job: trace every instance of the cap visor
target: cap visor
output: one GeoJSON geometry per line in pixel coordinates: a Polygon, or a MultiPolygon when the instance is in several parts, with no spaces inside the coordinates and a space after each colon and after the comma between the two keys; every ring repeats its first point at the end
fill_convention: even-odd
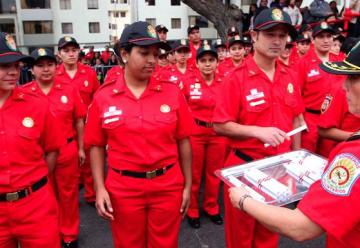
{"type": "Polygon", "coordinates": [[[71,44],[77,46],[75,47],[80,48],[80,45],[78,43],[74,42],[69,41],[71,42],[66,42],[60,45],[58,45],[58,49],[60,49],[66,46],[71,44]]]}
{"type": "Polygon", "coordinates": [[[326,72],[331,73],[329,74],[344,75],[360,75],[360,69],[353,67],[343,62],[325,62],[320,64],[320,68],[326,72]]]}
{"type": "Polygon", "coordinates": [[[25,55],[24,55],[20,53],[15,53],[14,51],[14,53],[7,55],[1,56],[0,54],[0,64],[4,64],[11,63],[19,61],[26,63],[33,63],[34,59],[32,57],[25,55]]]}
{"type": "Polygon", "coordinates": [[[293,40],[295,40],[297,36],[297,32],[294,26],[284,21],[272,21],[274,22],[269,22],[269,23],[262,26],[260,28],[256,28],[255,30],[259,30],[261,31],[270,29],[278,25],[284,25],[288,28],[289,32],[289,34],[293,40]]]}
{"type": "Polygon", "coordinates": [[[44,58],[52,60],[56,62],[56,60],[57,62],[56,57],[46,55],[44,56],[40,56],[36,58],[34,58],[32,57],[34,61],[33,62],[35,63],[42,59],[44,59],[44,58]]]}
{"type": "Polygon", "coordinates": [[[318,35],[323,32],[328,32],[332,34],[333,34],[337,33],[332,29],[330,28],[326,28],[328,29],[322,29],[318,31],[317,32],[312,34],[312,37],[316,37],[318,35]]]}
{"type": "Polygon", "coordinates": [[[218,58],[218,54],[214,51],[210,50],[205,50],[207,51],[203,51],[198,54],[197,54],[196,58],[197,60],[206,54],[210,54],[217,58],[218,58]]]}
{"type": "Polygon", "coordinates": [[[157,39],[145,39],[147,40],[143,40],[133,41],[129,43],[131,43],[140,46],[146,46],[157,45],[158,47],[167,51],[171,50],[171,49],[170,45],[165,42],[163,42],[157,39]]]}

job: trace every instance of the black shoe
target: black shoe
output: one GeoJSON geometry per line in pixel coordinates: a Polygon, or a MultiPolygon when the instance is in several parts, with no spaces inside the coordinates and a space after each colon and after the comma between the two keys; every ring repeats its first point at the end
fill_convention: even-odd
{"type": "Polygon", "coordinates": [[[222,225],[223,223],[223,219],[221,215],[219,214],[211,215],[206,212],[205,211],[205,215],[215,224],[218,225],[222,225]]]}
{"type": "Polygon", "coordinates": [[[78,244],[77,240],[72,240],[74,241],[66,242],[62,242],[62,248],[78,248],[78,244]]]}
{"type": "Polygon", "coordinates": [[[189,225],[193,228],[196,229],[200,228],[200,220],[199,218],[195,218],[187,217],[189,225]]]}

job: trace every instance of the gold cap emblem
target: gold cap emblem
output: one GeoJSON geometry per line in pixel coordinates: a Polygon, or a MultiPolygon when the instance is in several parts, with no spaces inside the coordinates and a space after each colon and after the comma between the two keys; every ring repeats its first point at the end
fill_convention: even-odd
{"type": "Polygon", "coordinates": [[[156,31],[153,26],[149,24],[147,28],[147,32],[150,37],[155,38],[157,37],[156,31]]]}
{"type": "Polygon", "coordinates": [[[47,54],[46,50],[43,48],[39,48],[38,51],[38,55],[41,56],[46,56],[47,54]]]}
{"type": "Polygon", "coordinates": [[[282,11],[279,9],[276,8],[272,10],[272,19],[275,21],[282,21],[284,18],[282,11]]]}
{"type": "Polygon", "coordinates": [[[31,128],[34,126],[34,122],[32,118],[30,117],[25,117],[22,122],[22,124],[24,127],[31,128]]]}
{"type": "Polygon", "coordinates": [[[15,51],[17,51],[17,47],[14,39],[12,35],[7,34],[5,37],[6,44],[10,50],[15,51]]]}
{"type": "Polygon", "coordinates": [[[72,38],[69,36],[65,36],[64,39],[67,43],[68,42],[72,41],[72,38]]]}
{"type": "Polygon", "coordinates": [[[327,29],[329,27],[327,23],[326,22],[322,22],[320,25],[321,29],[327,29]]]}

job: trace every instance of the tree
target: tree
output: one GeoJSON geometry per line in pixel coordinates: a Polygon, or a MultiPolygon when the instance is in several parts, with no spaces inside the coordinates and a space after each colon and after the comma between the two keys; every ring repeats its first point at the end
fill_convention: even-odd
{"type": "Polygon", "coordinates": [[[241,9],[237,6],[230,3],[230,0],[182,0],[182,2],[186,4],[195,11],[206,18],[213,23],[218,33],[221,38],[225,39],[227,30],[229,27],[234,26],[238,27],[240,29],[242,26],[242,13],[241,9]]]}

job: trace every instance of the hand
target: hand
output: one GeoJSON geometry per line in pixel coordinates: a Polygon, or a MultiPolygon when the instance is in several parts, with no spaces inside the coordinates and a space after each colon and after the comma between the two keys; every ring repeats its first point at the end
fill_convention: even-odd
{"type": "Polygon", "coordinates": [[[79,159],[79,163],[81,167],[85,162],[86,160],[86,157],[84,149],[79,149],[78,153],[79,159]]]}
{"type": "Polygon", "coordinates": [[[98,215],[103,218],[107,220],[114,220],[113,211],[109,195],[105,188],[102,189],[97,191],[96,194],[96,202],[95,207],[96,205],[98,215]]]}
{"type": "Polygon", "coordinates": [[[284,139],[290,140],[290,137],[287,136],[285,132],[275,127],[257,127],[255,135],[255,139],[256,138],[262,141],[263,143],[268,144],[271,146],[275,147],[281,144],[286,140],[284,139]]]}
{"type": "Polygon", "coordinates": [[[190,193],[191,189],[186,187],[183,189],[182,200],[180,211],[181,215],[182,213],[182,217],[183,219],[186,215],[187,211],[189,207],[190,201],[190,193]]]}
{"type": "Polygon", "coordinates": [[[249,194],[248,190],[247,192],[243,187],[233,187],[229,189],[229,197],[234,208],[239,208],[239,202],[242,196],[246,195],[244,194],[249,194]]]}

